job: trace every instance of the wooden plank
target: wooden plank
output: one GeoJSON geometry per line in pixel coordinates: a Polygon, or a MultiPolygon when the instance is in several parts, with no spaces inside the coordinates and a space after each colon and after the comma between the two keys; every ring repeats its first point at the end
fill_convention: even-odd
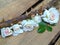
{"type": "Polygon", "coordinates": [[[57,31],[58,33],[60,29],[59,24],[60,26],[60,20],[58,24],[56,25],[58,26],[53,27],[53,31],[51,32],[45,31],[45,32],[41,34],[37,33],[37,29],[33,30],[35,31],[30,32],[26,32],[15,37],[12,36],[4,39],[0,37],[0,44],[3,45],[48,45],[49,43],[54,37],[57,33],[57,31]]]}
{"type": "MultiPolygon", "coordinates": [[[[48,7],[48,5],[51,5],[49,3],[53,1],[53,4],[56,1],[50,0],[47,3],[46,0],[43,1],[42,4],[41,3],[39,4],[39,2],[41,2],[41,0],[36,3],[38,3],[38,6],[36,6],[36,8],[33,9],[31,11],[39,10],[42,5],[42,8],[43,10],[48,7]],[[45,4],[44,2],[46,2],[45,4]],[[38,7],[38,8],[37,7],[38,7]]],[[[17,16],[17,18],[13,18],[12,20],[8,20],[9,21],[3,22],[3,23],[0,23],[0,27],[8,26],[8,23],[9,25],[15,21],[17,21],[17,22],[24,18],[21,18],[22,16],[17,16]],[[19,20],[20,19],[20,20],[19,20]]],[[[33,5],[32,8],[33,8],[33,5]]],[[[29,17],[27,16],[27,17],[29,17]]],[[[51,4],[52,5],[52,4],[51,4]]],[[[26,16],[25,16],[26,17],[26,16]]]]}
{"type": "MultiPolygon", "coordinates": [[[[12,36],[4,39],[0,37],[0,43],[1,45],[48,45],[49,43],[55,36],[60,31],[60,18],[59,21],[57,25],[53,27],[53,31],[52,32],[45,31],[44,33],[41,34],[37,33],[37,28],[34,31],[31,32],[26,32],[15,37],[12,36]]],[[[46,2],[44,4],[46,4],[46,2]]],[[[47,0],[44,0],[47,1],[47,0]]],[[[34,8],[37,9],[37,8],[34,8]]],[[[50,0],[49,1],[50,1],[50,0]]],[[[43,2],[42,2],[43,3],[43,2]]],[[[43,4],[42,4],[43,5],[43,4]]],[[[60,7],[60,6],[59,6],[60,7]]],[[[60,8],[59,8],[60,9],[60,8]]]]}
{"type": "Polygon", "coordinates": [[[51,41],[49,44],[50,45],[55,45],[55,44],[58,40],[60,37],[60,30],[51,41]]]}
{"type": "Polygon", "coordinates": [[[59,38],[56,43],[55,45],[60,45],[60,38],[59,38]]]}
{"type": "MultiPolygon", "coordinates": [[[[9,26],[9,25],[14,22],[18,22],[20,21],[27,18],[30,18],[31,15],[28,16],[27,15],[20,15],[15,18],[13,18],[13,19],[3,22],[0,23],[0,27],[6,27],[6,26],[9,26]]],[[[41,2],[41,0],[38,1],[37,3],[30,7],[27,11],[31,9],[31,7],[33,8],[34,7],[41,2]],[[35,6],[34,5],[35,5],[35,6]]],[[[44,1],[42,0],[42,1],[44,1]]],[[[25,11],[26,12],[26,11],[25,11]]],[[[31,11],[30,11],[31,12],[31,11]]],[[[19,12],[18,12],[19,13],[19,12]]],[[[28,14],[29,14],[29,13],[28,14]]],[[[13,17],[14,17],[14,16],[13,17]]]]}
{"type": "Polygon", "coordinates": [[[38,1],[39,0],[10,0],[12,1],[6,0],[0,0],[1,4],[0,2],[1,7],[0,5],[1,9],[0,7],[0,20],[1,22],[4,17],[5,21],[8,20],[9,20],[16,17],[20,15],[24,12],[30,7],[38,1]]]}

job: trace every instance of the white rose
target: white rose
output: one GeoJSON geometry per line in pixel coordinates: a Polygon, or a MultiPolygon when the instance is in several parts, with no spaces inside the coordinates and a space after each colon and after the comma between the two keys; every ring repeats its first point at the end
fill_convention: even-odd
{"type": "Polygon", "coordinates": [[[59,19],[59,13],[57,9],[52,7],[53,8],[48,9],[50,10],[45,10],[42,16],[43,16],[43,20],[46,22],[51,24],[58,23],[59,19]]]}
{"type": "Polygon", "coordinates": [[[20,23],[23,25],[28,21],[26,20],[24,20],[20,23]]]}
{"type": "Polygon", "coordinates": [[[35,14],[37,15],[32,18],[36,23],[40,23],[42,20],[41,21],[41,16],[37,14],[35,14]]]}
{"type": "Polygon", "coordinates": [[[13,33],[12,30],[8,27],[4,28],[2,28],[1,31],[1,36],[4,38],[7,36],[13,35],[11,34],[13,33]]]}
{"type": "Polygon", "coordinates": [[[36,25],[37,28],[38,25],[32,20],[24,20],[20,23],[23,25],[23,29],[25,32],[28,31],[32,31],[36,25]]]}
{"type": "Polygon", "coordinates": [[[1,31],[1,35],[4,39],[6,36],[4,34],[5,30],[4,32],[5,28],[2,28],[1,31]]]}
{"type": "Polygon", "coordinates": [[[22,25],[16,24],[15,24],[11,27],[9,28],[13,29],[13,36],[17,36],[18,34],[23,33],[23,29],[21,29],[22,25]]]}

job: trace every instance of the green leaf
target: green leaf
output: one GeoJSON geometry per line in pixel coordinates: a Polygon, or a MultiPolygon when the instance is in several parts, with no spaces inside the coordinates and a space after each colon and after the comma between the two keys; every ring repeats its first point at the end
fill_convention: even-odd
{"type": "Polygon", "coordinates": [[[43,22],[42,22],[40,23],[39,24],[39,28],[46,28],[47,26],[47,24],[43,22]]]}
{"type": "Polygon", "coordinates": [[[40,21],[39,26],[46,26],[46,23],[42,22],[41,23],[40,21]]]}
{"type": "Polygon", "coordinates": [[[40,28],[36,31],[39,33],[41,33],[45,32],[45,29],[47,28],[42,28],[44,27],[40,28]]]}
{"type": "Polygon", "coordinates": [[[47,30],[51,32],[52,31],[52,27],[51,26],[47,26],[47,30]]]}
{"type": "Polygon", "coordinates": [[[39,27],[37,31],[38,33],[42,33],[45,32],[46,29],[51,32],[52,31],[52,27],[47,25],[45,22],[40,22],[39,25],[39,27]]]}

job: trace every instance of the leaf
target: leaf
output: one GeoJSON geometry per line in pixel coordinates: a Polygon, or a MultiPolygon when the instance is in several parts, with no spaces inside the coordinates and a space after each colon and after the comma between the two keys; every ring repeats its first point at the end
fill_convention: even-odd
{"type": "Polygon", "coordinates": [[[46,28],[46,23],[42,22],[40,22],[39,25],[39,27],[37,31],[38,33],[42,33],[45,32],[46,28]]]}
{"type": "Polygon", "coordinates": [[[51,26],[47,26],[47,30],[51,32],[52,31],[52,27],[51,26]]]}
{"type": "Polygon", "coordinates": [[[40,28],[36,31],[39,33],[41,33],[45,32],[45,29],[47,28],[42,28],[44,27],[40,28]]]}
{"type": "Polygon", "coordinates": [[[46,29],[51,32],[52,31],[52,27],[47,25],[46,23],[42,22],[40,22],[39,25],[39,27],[37,31],[38,33],[42,33],[45,32],[46,29]]]}
{"type": "Polygon", "coordinates": [[[40,21],[39,26],[46,26],[46,23],[42,22],[41,23],[40,21]]]}
{"type": "Polygon", "coordinates": [[[46,28],[47,26],[47,24],[43,22],[42,22],[40,23],[39,24],[39,28],[46,28]]]}

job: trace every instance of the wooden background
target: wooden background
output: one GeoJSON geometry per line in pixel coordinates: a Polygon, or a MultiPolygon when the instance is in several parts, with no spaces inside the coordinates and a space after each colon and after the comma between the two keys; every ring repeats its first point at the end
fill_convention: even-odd
{"type": "Polygon", "coordinates": [[[7,20],[9,20],[16,17],[20,15],[24,12],[30,7],[38,1],[39,0],[0,0],[0,23],[4,17],[5,22],[7,20]]]}
{"type": "MultiPolygon", "coordinates": [[[[31,32],[26,32],[15,37],[12,36],[4,39],[0,36],[0,45],[48,45],[50,41],[54,38],[55,35],[60,31],[60,19],[57,25],[53,27],[53,31],[52,32],[45,31],[44,33],[41,34],[37,33],[37,28],[35,30],[31,32]]],[[[15,0],[12,1],[13,3],[10,4],[7,4],[7,6],[4,6],[4,5],[0,7],[2,9],[0,10],[0,15],[4,15],[5,16],[5,15],[9,15],[9,17],[11,17],[11,15],[13,15],[12,17],[14,17],[14,15],[16,15],[17,14],[17,15],[20,14],[18,12],[20,12],[20,11],[16,11],[16,10],[21,10],[21,8],[19,7],[19,4],[21,4],[21,3],[18,3],[20,0],[17,0],[16,2],[14,2],[15,0]],[[14,7],[13,5],[15,5],[14,7]],[[3,6],[4,6],[4,7],[3,6]],[[13,9],[13,10],[12,10],[13,9]],[[18,13],[18,14],[17,13],[18,13]]],[[[47,5],[47,3],[49,3],[49,1],[51,1],[51,0],[47,1],[47,0],[44,0],[42,3],[35,8],[36,9],[41,6],[40,5],[45,5],[46,4],[47,5]]],[[[60,3],[57,4],[58,6],[57,7],[60,12],[60,3]]],[[[25,0],[22,0],[24,2],[24,5],[26,2],[25,0]]],[[[33,0],[32,1],[31,3],[35,2],[33,0]]],[[[28,1],[29,1],[29,4],[31,0],[29,1],[29,0],[28,1]]],[[[24,7],[21,6],[24,9],[24,7]]],[[[8,18],[11,19],[11,18],[8,18]]],[[[30,6],[28,5],[28,6],[30,6]]],[[[2,0],[1,0],[2,1],[2,0]]],[[[10,1],[9,1],[10,2],[10,1]]],[[[2,3],[1,3],[2,4],[2,3]]],[[[6,4],[6,3],[5,3],[6,4]]],[[[23,4],[22,5],[23,5],[23,4]]],[[[2,16],[1,16],[2,17],[2,16]]]]}

